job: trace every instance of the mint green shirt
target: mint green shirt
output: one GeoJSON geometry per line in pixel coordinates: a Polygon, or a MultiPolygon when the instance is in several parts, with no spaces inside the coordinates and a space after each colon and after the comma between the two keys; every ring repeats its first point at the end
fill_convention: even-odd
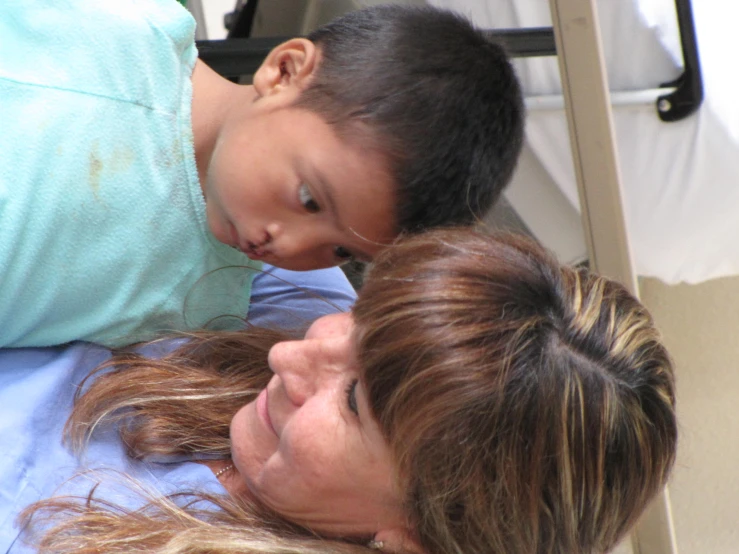
{"type": "Polygon", "coordinates": [[[195,63],[194,20],[175,0],[128,0],[119,3],[96,0],[1,0],[0,5],[0,346],[44,346],[82,339],[115,346],[149,338],[162,330],[189,329],[215,322],[218,327],[238,328],[247,313],[253,268],[260,267],[239,252],[216,241],[209,232],[195,163],[191,124],[191,74],[195,63]]]}

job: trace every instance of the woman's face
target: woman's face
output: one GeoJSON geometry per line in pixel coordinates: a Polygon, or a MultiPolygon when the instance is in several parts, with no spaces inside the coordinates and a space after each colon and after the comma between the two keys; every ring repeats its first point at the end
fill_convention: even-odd
{"type": "Polygon", "coordinates": [[[288,519],[323,533],[370,537],[381,527],[403,525],[404,520],[389,449],[370,411],[355,361],[351,315],[342,314],[323,317],[313,324],[303,340],[278,343],[269,352],[269,365],[275,374],[257,399],[236,412],[231,424],[232,454],[239,481],[245,483],[248,495],[259,500],[288,519]]]}

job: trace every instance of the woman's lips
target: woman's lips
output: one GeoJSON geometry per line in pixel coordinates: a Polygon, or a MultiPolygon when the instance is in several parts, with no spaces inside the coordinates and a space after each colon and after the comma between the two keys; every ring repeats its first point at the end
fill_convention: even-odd
{"type": "Polygon", "coordinates": [[[267,388],[264,388],[258,396],[256,402],[256,410],[259,417],[267,428],[268,428],[276,435],[278,435],[273,425],[269,414],[268,405],[268,395],[267,388]]]}

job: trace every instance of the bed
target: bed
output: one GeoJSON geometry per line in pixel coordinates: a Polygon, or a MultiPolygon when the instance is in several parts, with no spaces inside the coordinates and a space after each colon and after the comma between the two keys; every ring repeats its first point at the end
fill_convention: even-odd
{"type": "MultiPolygon", "coordinates": [[[[739,236],[739,185],[739,105],[734,98],[739,73],[720,65],[732,37],[731,23],[739,16],[739,4],[712,0],[692,2],[705,95],[698,112],[670,123],[660,119],[657,98],[666,91],[655,90],[683,74],[683,59],[674,0],[598,0],[598,17],[613,105],[613,115],[627,232],[637,275],[656,277],[667,283],[692,282],[739,274],[739,249],[733,244],[739,236]]],[[[565,220],[580,209],[573,168],[556,57],[540,57],[515,60],[526,93],[528,109],[527,148],[517,177],[506,197],[535,235],[571,261],[586,257],[585,246],[577,225],[565,220]],[[553,202],[560,207],[557,216],[542,224],[535,205],[541,194],[559,196],[546,205],[549,216],[553,202]],[[559,234],[552,228],[560,218],[559,234]]],[[[434,4],[468,12],[477,24],[490,28],[539,27],[552,25],[549,3],[543,0],[433,0],[434,4]]]]}

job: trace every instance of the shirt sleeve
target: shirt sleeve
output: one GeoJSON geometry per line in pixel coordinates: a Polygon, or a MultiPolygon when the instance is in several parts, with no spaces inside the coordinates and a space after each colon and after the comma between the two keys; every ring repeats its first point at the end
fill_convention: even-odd
{"type": "Polygon", "coordinates": [[[302,272],[291,271],[264,264],[262,272],[256,275],[252,283],[252,288],[248,319],[248,323],[255,326],[296,331],[303,331],[315,320],[324,315],[349,311],[357,297],[356,292],[342,270],[338,267],[302,272]]]}

